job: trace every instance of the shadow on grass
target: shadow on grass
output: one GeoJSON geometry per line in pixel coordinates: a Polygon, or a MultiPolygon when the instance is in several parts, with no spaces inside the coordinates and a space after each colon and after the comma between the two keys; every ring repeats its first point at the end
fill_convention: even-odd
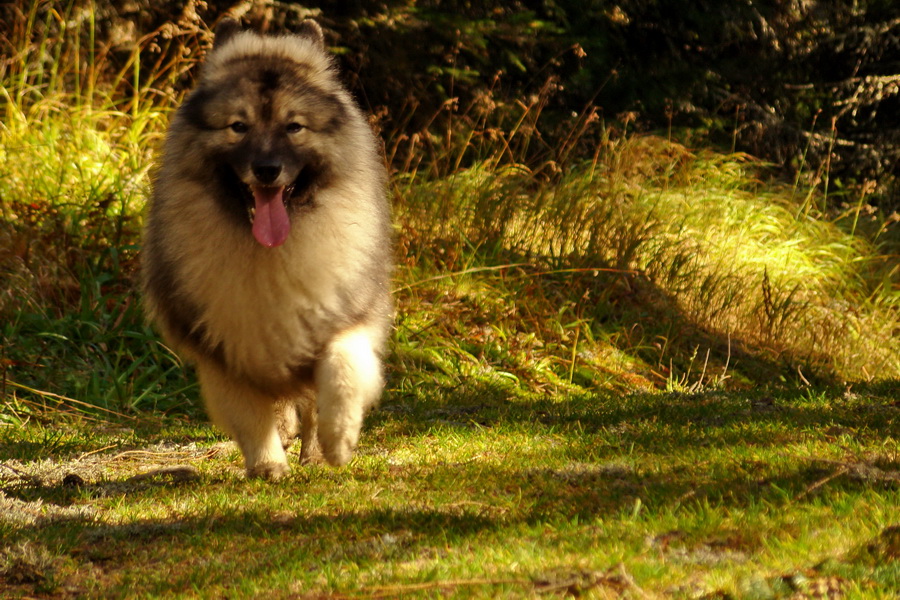
{"type": "MultiPolygon", "coordinates": [[[[645,469],[614,463],[579,463],[556,467],[509,468],[490,466],[467,471],[456,463],[394,469],[391,487],[416,489],[413,496],[394,500],[394,506],[349,510],[337,508],[303,509],[303,498],[310,478],[302,473],[269,487],[296,494],[298,510],[288,501],[275,508],[244,508],[238,497],[246,497],[251,507],[256,482],[208,481],[185,483],[174,494],[178,496],[204,495],[207,487],[227,488],[236,495],[223,506],[197,507],[194,515],[108,523],[85,520],[60,521],[20,530],[15,536],[37,541],[104,572],[105,597],[120,597],[136,591],[150,594],[183,590],[264,585],[272,576],[329,581],[340,572],[374,569],[380,564],[403,565],[430,564],[476,545],[508,544],[510,540],[551,548],[565,541],[552,535],[605,539],[619,535],[617,527],[644,518],[637,510],[640,506],[656,515],[684,507],[690,512],[706,506],[731,507],[802,505],[832,500],[840,494],[884,487],[884,483],[849,478],[811,492],[811,484],[829,474],[814,467],[745,464],[727,476],[716,473],[704,478],[696,469],[684,465],[645,469]]],[[[144,489],[122,500],[139,506],[160,491],[144,489]]],[[[742,536],[741,551],[752,551],[764,542],[742,536]]],[[[342,488],[327,476],[326,488],[342,488]]],[[[331,489],[332,499],[337,505],[340,489],[331,489]]],[[[343,485],[354,484],[352,472],[343,485]]],[[[56,495],[48,489],[48,500],[56,495]]]]}
{"type": "Polygon", "coordinates": [[[451,389],[417,390],[415,394],[387,399],[382,407],[368,418],[370,423],[390,425],[401,433],[418,435],[438,425],[492,427],[515,425],[549,428],[560,434],[611,436],[649,451],[662,446],[667,450],[717,443],[735,446],[783,444],[787,440],[820,435],[843,435],[886,438],[895,434],[900,420],[900,385],[896,382],[857,386],[853,392],[843,388],[814,388],[743,392],[707,392],[692,394],[624,394],[606,393],[573,395],[560,398],[549,396],[522,399],[503,384],[474,380],[451,389]]]}
{"type": "MultiPolygon", "coordinates": [[[[315,534],[329,523],[354,524],[363,529],[376,522],[391,527],[402,521],[405,527],[429,537],[449,526],[462,535],[492,526],[493,520],[533,524],[547,519],[618,515],[633,510],[637,500],[656,511],[706,501],[733,507],[810,501],[825,494],[853,491],[896,489],[900,484],[900,461],[888,455],[849,448],[876,448],[896,434],[900,412],[891,383],[870,387],[867,394],[811,392],[802,400],[786,395],[709,393],[690,395],[577,396],[563,400],[510,398],[497,386],[479,384],[412,398],[395,398],[370,416],[361,451],[383,456],[366,467],[349,471],[298,467],[286,484],[273,484],[275,489],[294,486],[301,501],[309,486],[337,499],[342,485],[388,485],[396,490],[396,510],[335,516],[310,527],[315,534]],[[440,443],[449,436],[478,443],[495,438],[502,448],[481,459],[457,463],[451,450],[442,460],[440,443]],[[392,459],[397,444],[434,440],[434,455],[425,462],[398,463],[392,459]],[[471,528],[453,526],[458,515],[421,506],[471,502],[486,509],[463,518],[471,528]],[[535,441],[532,447],[502,446],[516,437],[535,441]]],[[[21,485],[1,490],[9,497],[66,506],[88,496],[122,496],[134,501],[161,488],[195,488],[197,482],[164,480],[138,482],[99,481],[78,489],[65,485],[21,485]]]]}
{"type": "MultiPolygon", "coordinates": [[[[103,481],[73,492],[64,483],[4,494],[44,505],[45,512],[54,503],[80,505],[93,495],[112,495],[131,508],[122,513],[139,515],[152,505],[168,517],[103,518],[62,516],[20,528],[0,527],[9,543],[24,539],[42,544],[77,563],[77,574],[66,585],[90,593],[99,584],[105,597],[123,597],[136,593],[151,595],[202,589],[226,589],[251,594],[272,584],[324,588],[374,584],[370,576],[350,585],[342,574],[380,572],[380,565],[390,564],[392,570],[417,569],[470,552],[468,548],[528,544],[537,552],[556,552],[559,545],[593,543],[618,537],[632,522],[639,531],[664,514],[694,515],[709,510],[797,510],[838,501],[845,497],[899,489],[898,465],[883,465],[882,475],[893,467],[894,476],[872,475],[877,471],[793,460],[708,454],[708,461],[632,459],[622,445],[614,447],[598,439],[589,426],[584,433],[564,436],[565,442],[535,461],[471,463],[436,461],[425,464],[395,465],[386,460],[368,468],[334,471],[323,468],[299,469],[287,480],[272,484],[206,476],[187,482],[157,481],[128,489],[127,481],[103,481]],[[308,502],[310,495],[325,498],[308,502]]],[[[574,422],[578,412],[562,414],[547,405],[545,418],[556,422],[553,426],[537,422],[527,429],[535,433],[574,422]]],[[[759,551],[765,541],[740,533],[737,543],[741,552],[759,551]]],[[[625,413],[607,423],[622,424],[625,413]]]]}
{"type": "MultiPolygon", "coordinates": [[[[41,506],[50,517],[25,526],[0,525],[9,541],[34,540],[105,573],[101,579],[109,597],[127,596],[132,587],[149,595],[182,589],[231,588],[251,593],[273,576],[320,581],[319,589],[328,588],[342,570],[375,570],[378,564],[406,565],[431,564],[473,546],[503,545],[514,539],[550,551],[571,536],[580,540],[616,537],[627,524],[668,515],[694,515],[710,510],[801,510],[900,489],[900,460],[873,454],[883,441],[895,437],[900,416],[896,383],[842,390],[742,393],[583,395],[564,398],[521,398],[499,384],[475,382],[454,389],[419,390],[414,396],[394,396],[369,418],[360,452],[365,460],[346,469],[299,468],[282,483],[246,482],[240,475],[203,475],[187,481],[100,479],[74,488],[64,482],[2,489],[4,497],[41,506]],[[97,518],[51,514],[53,507],[94,505],[98,497],[115,498],[135,517],[97,518]],[[433,443],[434,452],[426,459],[398,461],[400,446],[433,443]],[[470,461],[441,446],[449,444],[485,444],[486,454],[470,461]]],[[[765,542],[741,535],[741,551],[752,551],[765,542]]]]}

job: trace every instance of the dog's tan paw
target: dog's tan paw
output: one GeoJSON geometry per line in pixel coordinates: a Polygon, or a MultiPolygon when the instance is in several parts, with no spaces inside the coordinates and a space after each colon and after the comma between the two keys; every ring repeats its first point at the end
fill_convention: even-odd
{"type": "Polygon", "coordinates": [[[247,467],[247,478],[257,478],[272,481],[276,481],[289,473],[291,468],[285,463],[279,463],[269,462],[256,465],[252,467],[247,467]]]}
{"type": "Polygon", "coordinates": [[[347,436],[342,436],[328,443],[323,443],[322,447],[324,457],[328,464],[338,467],[346,465],[353,457],[355,449],[355,443],[347,436]]]}

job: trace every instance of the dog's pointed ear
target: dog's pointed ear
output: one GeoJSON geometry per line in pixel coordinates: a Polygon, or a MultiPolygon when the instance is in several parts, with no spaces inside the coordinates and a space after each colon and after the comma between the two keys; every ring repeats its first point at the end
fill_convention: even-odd
{"type": "Polygon", "coordinates": [[[305,19],[297,29],[296,34],[309,39],[315,43],[320,49],[325,49],[323,28],[314,20],[310,19],[305,19]]]}
{"type": "Polygon", "coordinates": [[[214,38],[213,47],[214,49],[218,48],[242,30],[242,27],[239,21],[231,18],[224,18],[216,25],[214,32],[214,38]]]}

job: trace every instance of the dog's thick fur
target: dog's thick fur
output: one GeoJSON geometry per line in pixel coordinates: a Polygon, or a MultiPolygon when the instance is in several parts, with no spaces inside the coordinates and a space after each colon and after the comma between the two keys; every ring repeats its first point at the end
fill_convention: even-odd
{"type": "Polygon", "coordinates": [[[365,412],[377,402],[383,387],[382,356],[393,318],[389,284],[391,269],[390,216],[386,193],[386,174],[376,140],[364,116],[339,81],[318,25],[308,20],[297,35],[265,36],[241,30],[234,21],[221,25],[196,87],[176,113],[168,132],[146,221],[143,251],[143,282],[147,309],[168,342],[195,364],[206,406],[213,421],[235,439],[243,454],[248,475],[275,479],[288,471],[285,448],[300,430],[302,462],[322,456],[332,465],[344,465],[353,455],[365,412]]]}

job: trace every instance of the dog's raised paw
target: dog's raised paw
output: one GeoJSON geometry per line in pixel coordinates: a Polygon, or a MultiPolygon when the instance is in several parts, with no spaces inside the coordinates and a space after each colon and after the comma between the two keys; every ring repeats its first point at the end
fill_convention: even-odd
{"type": "Polygon", "coordinates": [[[322,452],[328,464],[338,467],[346,465],[353,457],[356,445],[349,438],[349,436],[343,436],[329,444],[323,444],[322,452]]]}
{"type": "Polygon", "coordinates": [[[275,481],[282,478],[290,472],[289,466],[285,463],[266,462],[247,468],[247,477],[252,478],[263,479],[269,481],[275,481]]]}

